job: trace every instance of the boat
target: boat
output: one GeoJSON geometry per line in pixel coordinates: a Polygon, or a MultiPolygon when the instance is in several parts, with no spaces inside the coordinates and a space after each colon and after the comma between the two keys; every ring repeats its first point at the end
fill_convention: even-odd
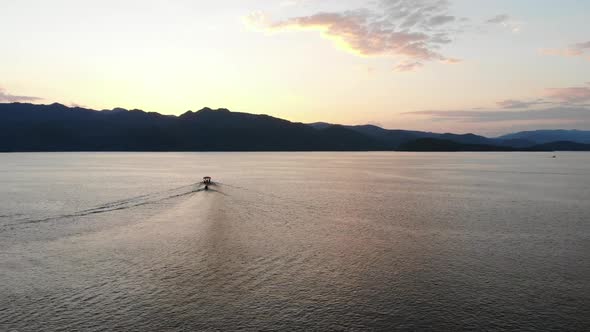
{"type": "Polygon", "coordinates": [[[211,183],[212,185],[211,177],[207,176],[206,176],[204,177],[203,178],[203,184],[205,185],[204,190],[208,190],[208,187],[211,183]]]}

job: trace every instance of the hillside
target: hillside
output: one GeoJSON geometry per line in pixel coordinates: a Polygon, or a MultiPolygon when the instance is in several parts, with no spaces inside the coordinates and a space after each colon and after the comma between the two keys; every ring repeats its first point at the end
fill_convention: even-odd
{"type": "Polygon", "coordinates": [[[517,151],[516,149],[509,147],[480,144],[465,144],[446,139],[430,138],[421,138],[402,144],[399,148],[400,151],[425,152],[453,152],[472,151],[476,152],[503,151],[517,151]]]}
{"type": "Polygon", "coordinates": [[[118,108],[100,111],[77,107],[68,107],[60,104],[42,105],[19,103],[0,104],[0,151],[7,152],[30,151],[384,151],[388,150],[421,151],[587,151],[590,145],[584,143],[588,132],[578,131],[545,131],[518,133],[497,138],[489,138],[473,134],[434,133],[428,132],[385,129],[372,125],[345,126],[326,123],[305,124],[292,122],[266,115],[260,115],[204,108],[196,112],[189,111],[179,116],[163,115],[158,113],[118,108]],[[574,136],[580,141],[564,139],[540,143],[549,137],[557,138],[574,136]]]}
{"type": "MultiPolygon", "coordinates": [[[[533,146],[538,143],[522,138],[490,138],[470,133],[466,134],[440,133],[394,129],[386,129],[372,125],[358,125],[354,126],[345,126],[348,128],[373,138],[392,149],[397,149],[408,143],[418,139],[428,138],[444,140],[470,145],[490,145],[517,148],[525,148],[533,146]]],[[[320,129],[332,125],[328,123],[320,122],[309,124],[315,128],[320,129]]]]}
{"type": "Polygon", "coordinates": [[[520,140],[527,140],[539,144],[561,141],[567,141],[579,143],[590,144],[590,131],[574,130],[539,130],[535,131],[526,131],[514,133],[498,137],[498,139],[509,140],[519,139],[520,140]]]}
{"type": "Polygon", "coordinates": [[[70,108],[60,104],[40,105],[14,103],[12,104],[0,104],[0,151],[276,151],[377,150],[384,149],[382,144],[373,139],[341,126],[330,126],[319,131],[305,124],[291,122],[265,115],[257,115],[233,112],[225,109],[215,110],[205,108],[197,112],[187,112],[180,116],[169,116],[137,110],[128,111],[123,109],[100,111],[81,108],[70,108]]]}

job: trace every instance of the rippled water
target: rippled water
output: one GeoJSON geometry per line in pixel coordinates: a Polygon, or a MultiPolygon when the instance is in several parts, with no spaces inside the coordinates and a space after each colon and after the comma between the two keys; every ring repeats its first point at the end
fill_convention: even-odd
{"type": "Polygon", "coordinates": [[[452,154],[366,153],[51,153],[43,154],[0,154],[0,331],[86,330],[91,331],[136,330],[337,330],[451,330],[482,329],[582,331],[590,328],[590,153],[562,153],[555,159],[544,153],[456,153],[452,154]],[[203,192],[197,182],[206,174],[220,183],[203,192]]]}

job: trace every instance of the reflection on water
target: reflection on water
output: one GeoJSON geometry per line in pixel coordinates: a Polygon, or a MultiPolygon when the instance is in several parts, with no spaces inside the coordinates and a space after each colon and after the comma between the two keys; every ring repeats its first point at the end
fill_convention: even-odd
{"type": "Polygon", "coordinates": [[[264,330],[297,329],[341,330],[436,329],[586,330],[589,325],[590,229],[590,154],[566,153],[555,159],[544,153],[503,154],[317,153],[85,153],[65,154],[0,154],[0,330],[38,331],[43,330],[264,330]],[[219,184],[203,192],[197,182],[202,175],[211,175],[219,184]]]}

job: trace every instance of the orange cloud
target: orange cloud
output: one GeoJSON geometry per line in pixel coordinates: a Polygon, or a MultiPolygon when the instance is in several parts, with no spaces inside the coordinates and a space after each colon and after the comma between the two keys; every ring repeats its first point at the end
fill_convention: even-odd
{"type": "Polygon", "coordinates": [[[444,0],[422,0],[418,1],[400,0],[392,2],[383,0],[378,3],[378,9],[361,9],[342,12],[323,12],[305,16],[294,17],[279,21],[273,21],[261,13],[254,13],[245,18],[248,24],[266,31],[275,32],[286,30],[311,30],[321,32],[324,37],[331,40],[341,48],[360,56],[389,56],[399,57],[404,60],[394,68],[400,71],[407,71],[416,69],[422,66],[423,62],[437,60],[446,63],[457,63],[461,60],[446,57],[440,53],[440,46],[451,42],[448,30],[444,26],[455,21],[455,17],[448,14],[448,2],[444,0]]]}
{"type": "MultiPolygon", "coordinates": [[[[539,51],[543,54],[548,55],[559,56],[572,57],[585,56],[586,52],[590,52],[590,41],[586,42],[570,45],[569,47],[561,49],[557,48],[549,49],[542,49],[539,51]]],[[[590,54],[588,58],[590,61],[590,54]]]]}
{"type": "Polygon", "coordinates": [[[407,112],[402,114],[427,117],[435,121],[445,121],[459,123],[493,123],[520,122],[535,126],[541,124],[561,124],[568,123],[578,126],[590,126],[590,105],[584,103],[590,101],[590,87],[585,86],[581,87],[557,88],[546,89],[544,95],[545,99],[540,98],[529,100],[508,99],[497,102],[497,107],[483,107],[467,109],[443,110],[430,110],[407,112]]]}
{"type": "Polygon", "coordinates": [[[445,58],[447,59],[441,60],[442,63],[449,64],[457,64],[463,62],[463,60],[454,58],[445,58]]]}
{"type": "Polygon", "coordinates": [[[575,103],[586,102],[590,101],[590,87],[571,87],[569,88],[552,88],[546,90],[546,95],[551,98],[563,101],[564,102],[575,103]]]}
{"type": "Polygon", "coordinates": [[[404,61],[395,66],[394,70],[397,71],[404,72],[413,71],[418,69],[422,67],[423,65],[422,63],[413,61],[404,61]]]}
{"type": "Polygon", "coordinates": [[[505,100],[497,102],[497,105],[504,109],[525,109],[534,106],[536,106],[544,104],[551,104],[541,99],[540,99],[529,101],[516,100],[512,99],[507,99],[509,100],[505,100]]]}

